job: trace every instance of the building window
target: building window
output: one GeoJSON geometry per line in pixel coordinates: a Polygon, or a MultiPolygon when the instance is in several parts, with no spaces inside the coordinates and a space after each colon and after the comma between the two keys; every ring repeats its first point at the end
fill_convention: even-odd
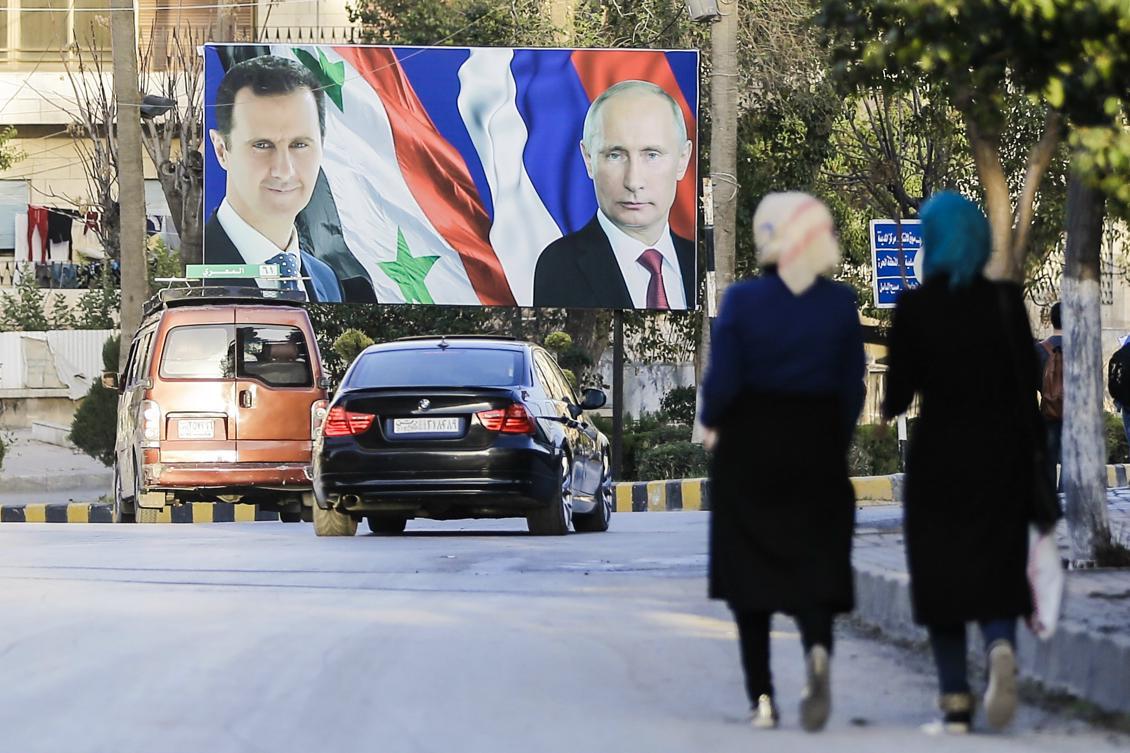
{"type": "Polygon", "coordinates": [[[52,53],[58,53],[74,40],[85,48],[94,47],[101,50],[110,50],[110,32],[108,6],[110,0],[0,0],[0,58],[8,58],[9,48],[19,50],[25,60],[45,58],[52,53]]]}

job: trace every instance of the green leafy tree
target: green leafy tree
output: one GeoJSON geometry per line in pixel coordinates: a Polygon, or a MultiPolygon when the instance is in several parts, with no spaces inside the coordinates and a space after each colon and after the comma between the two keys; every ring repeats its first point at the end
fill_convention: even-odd
{"type": "Polygon", "coordinates": [[[925,82],[942,92],[961,114],[980,180],[994,241],[990,275],[1021,282],[1029,251],[1038,192],[1068,126],[1072,129],[1073,168],[1068,179],[1066,264],[1063,282],[1067,348],[1066,400],[1064,479],[1073,553],[1079,561],[1091,561],[1111,542],[1102,473],[1104,455],[1101,410],[1099,262],[1106,187],[1117,189],[1119,172],[1130,160],[1120,158],[1130,86],[1130,7],[1122,0],[824,0],[819,20],[830,40],[838,78],[852,83],[904,88],[925,82]],[[1026,95],[1043,110],[1042,132],[1026,156],[1020,192],[1013,204],[1004,158],[1011,103],[1017,93],[1026,95]]]}
{"type": "Polygon", "coordinates": [[[15,292],[0,294],[0,329],[11,331],[45,331],[49,329],[49,321],[44,309],[45,295],[32,275],[24,275],[17,286],[15,292]]]}
{"type": "Polygon", "coordinates": [[[14,126],[8,126],[0,129],[0,170],[7,170],[26,156],[22,151],[7,144],[18,135],[14,126]]]}

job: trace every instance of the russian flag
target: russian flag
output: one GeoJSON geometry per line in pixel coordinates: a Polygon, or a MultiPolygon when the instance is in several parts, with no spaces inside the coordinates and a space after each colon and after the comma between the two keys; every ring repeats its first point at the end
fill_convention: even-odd
{"type": "MultiPolygon", "coordinates": [[[[334,71],[330,79],[341,84],[327,88],[325,149],[322,167],[340,217],[342,235],[350,251],[368,273],[379,301],[471,305],[531,305],[537,255],[552,241],[585,225],[596,212],[596,198],[579,149],[584,117],[592,100],[612,84],[633,78],[659,84],[680,105],[691,141],[696,140],[698,55],[695,51],[373,47],[369,46],[271,46],[270,53],[334,71]],[[408,260],[415,279],[406,279],[404,262],[408,260]]],[[[669,221],[674,234],[696,238],[696,178],[694,161],[679,187],[669,221]]],[[[224,179],[219,165],[210,160],[216,178],[206,175],[206,217],[222,202],[224,179]]],[[[206,61],[209,104],[223,72],[211,48],[206,61]]]]}

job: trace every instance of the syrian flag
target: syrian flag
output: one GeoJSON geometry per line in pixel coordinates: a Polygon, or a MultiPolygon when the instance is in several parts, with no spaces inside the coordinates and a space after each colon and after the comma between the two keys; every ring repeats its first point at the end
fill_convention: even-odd
{"type": "MultiPolygon", "coordinates": [[[[380,302],[475,305],[531,306],[536,257],[550,242],[589,223],[596,210],[595,195],[578,147],[585,114],[593,98],[615,82],[631,79],[651,80],[666,89],[681,106],[690,136],[694,139],[697,101],[697,53],[642,50],[547,50],[492,48],[436,48],[273,45],[269,53],[299,61],[319,78],[325,92],[326,124],[323,169],[340,218],[342,236],[352,254],[367,271],[380,302]]],[[[676,235],[695,238],[695,179],[693,166],[679,186],[670,221],[676,235]]],[[[222,180],[208,183],[208,212],[222,200],[222,180]],[[219,196],[210,189],[220,182],[219,196]]]]}

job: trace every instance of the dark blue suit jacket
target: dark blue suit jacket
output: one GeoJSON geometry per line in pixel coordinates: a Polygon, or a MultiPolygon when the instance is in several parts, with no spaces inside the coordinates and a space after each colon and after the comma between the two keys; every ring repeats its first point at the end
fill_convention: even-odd
{"type": "MultiPolygon", "coordinates": [[[[301,276],[311,278],[303,282],[310,302],[339,302],[343,300],[341,286],[332,268],[302,249],[301,254],[301,276]]],[[[223,228],[215,214],[206,222],[204,236],[205,262],[211,264],[242,264],[246,262],[223,228]]],[[[217,280],[216,282],[235,284],[246,284],[246,281],[225,281],[217,280]]]]}

